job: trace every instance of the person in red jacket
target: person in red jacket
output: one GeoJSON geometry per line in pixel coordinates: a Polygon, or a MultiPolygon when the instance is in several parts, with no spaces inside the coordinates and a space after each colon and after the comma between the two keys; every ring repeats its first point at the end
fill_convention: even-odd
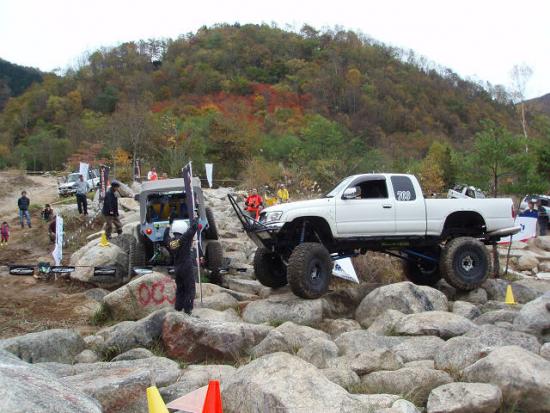
{"type": "Polygon", "coordinates": [[[263,208],[263,201],[262,197],[258,194],[256,189],[252,189],[250,194],[248,196],[245,201],[245,209],[252,218],[258,220],[260,212],[263,208]]]}

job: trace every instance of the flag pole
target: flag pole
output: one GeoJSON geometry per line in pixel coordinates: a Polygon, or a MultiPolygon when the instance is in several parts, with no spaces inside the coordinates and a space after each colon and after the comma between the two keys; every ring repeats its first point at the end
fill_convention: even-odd
{"type": "MultiPolygon", "coordinates": [[[[195,247],[196,253],[196,258],[197,272],[199,283],[199,296],[201,305],[202,307],[203,301],[202,286],[202,282],[200,272],[200,255],[198,241],[198,234],[200,234],[200,231],[197,231],[194,236],[193,243],[195,247]]],[[[189,161],[189,168],[191,183],[190,181],[192,204],[192,213],[194,216],[195,210],[195,202],[193,184],[192,161],[189,161]]]]}

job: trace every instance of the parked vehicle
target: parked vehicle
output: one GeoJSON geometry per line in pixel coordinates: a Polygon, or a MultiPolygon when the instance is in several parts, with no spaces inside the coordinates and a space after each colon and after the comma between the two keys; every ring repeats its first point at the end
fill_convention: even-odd
{"type": "Polygon", "coordinates": [[[538,200],[540,200],[543,207],[547,209],[550,207],[550,196],[544,195],[527,195],[521,200],[519,210],[520,213],[527,209],[528,207],[528,202],[531,200],[536,204],[538,200]]]}
{"type": "Polygon", "coordinates": [[[263,210],[258,221],[248,219],[230,195],[230,201],[248,235],[257,246],[254,262],[256,277],[264,285],[276,288],[289,284],[295,294],[304,298],[318,298],[327,291],[334,260],[372,251],[384,252],[404,259],[407,279],[419,284],[433,285],[442,277],[454,287],[461,290],[473,290],[484,282],[491,271],[492,261],[486,245],[495,244],[500,238],[518,232],[521,228],[515,225],[512,199],[425,199],[417,179],[413,175],[395,174],[365,174],[347,177],[321,199],[280,204],[263,210]]]}
{"type": "Polygon", "coordinates": [[[461,184],[457,184],[451,189],[449,189],[448,193],[447,198],[457,199],[464,198],[470,198],[481,199],[486,198],[485,194],[478,188],[473,187],[475,186],[470,186],[461,184]]]}
{"type": "MultiPolygon", "coordinates": [[[[58,192],[59,196],[64,197],[74,195],[76,191],[76,183],[79,181],[80,173],[77,172],[69,174],[65,179],[65,182],[58,184],[58,192]]],[[[86,181],[88,186],[88,191],[95,190],[99,184],[100,179],[98,170],[94,169],[90,169],[88,172],[88,177],[86,181]]]]}

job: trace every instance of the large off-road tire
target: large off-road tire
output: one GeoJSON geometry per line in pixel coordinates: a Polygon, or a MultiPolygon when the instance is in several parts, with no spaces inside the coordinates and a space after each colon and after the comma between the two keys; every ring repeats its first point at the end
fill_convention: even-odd
{"type": "Polygon", "coordinates": [[[322,244],[316,243],[302,243],[295,248],[290,257],[287,270],[288,282],[294,294],[300,297],[308,299],[319,298],[327,292],[332,272],[333,264],[329,252],[322,244]]]}
{"type": "MultiPolygon", "coordinates": [[[[431,262],[427,260],[418,261],[411,257],[414,260],[406,260],[404,263],[403,270],[407,279],[418,285],[434,286],[442,278],[438,262],[431,262]]],[[[438,245],[437,247],[418,251],[420,253],[436,259],[440,258],[440,251],[441,249],[438,245]]]]}
{"type": "Polygon", "coordinates": [[[492,260],[488,250],[482,242],[472,237],[459,237],[449,241],[444,248],[441,256],[440,265],[440,269],[444,278],[449,284],[458,289],[467,291],[472,290],[480,286],[488,277],[492,270],[492,260]]]}
{"type": "Polygon", "coordinates": [[[206,268],[211,272],[208,276],[210,281],[215,284],[221,284],[222,278],[220,271],[223,265],[223,250],[222,246],[219,241],[212,240],[207,242],[205,254],[206,268]]]}
{"type": "Polygon", "coordinates": [[[218,240],[219,236],[214,216],[212,209],[210,207],[206,207],[205,210],[206,217],[208,222],[208,227],[205,231],[206,238],[210,240],[218,240]]]}
{"type": "Polygon", "coordinates": [[[287,270],[279,255],[265,248],[258,248],[255,253],[254,260],[254,269],[256,278],[262,285],[273,288],[279,288],[285,286],[287,283],[287,270]]]}
{"type": "Polygon", "coordinates": [[[134,267],[141,267],[147,265],[147,258],[146,249],[143,241],[134,238],[134,242],[131,244],[129,254],[129,260],[130,270],[134,267]]]}

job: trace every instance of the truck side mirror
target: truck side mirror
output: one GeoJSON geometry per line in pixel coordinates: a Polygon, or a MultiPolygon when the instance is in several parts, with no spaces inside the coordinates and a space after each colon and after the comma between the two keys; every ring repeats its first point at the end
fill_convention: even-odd
{"type": "Polygon", "coordinates": [[[342,199],[355,199],[357,195],[357,188],[355,187],[348,187],[344,192],[342,196],[342,199]]]}

